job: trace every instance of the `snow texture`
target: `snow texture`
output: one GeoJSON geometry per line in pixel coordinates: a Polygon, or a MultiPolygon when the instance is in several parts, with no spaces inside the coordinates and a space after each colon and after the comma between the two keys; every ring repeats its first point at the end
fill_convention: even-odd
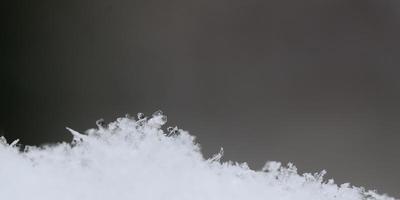
{"type": "Polygon", "coordinates": [[[331,180],[323,180],[325,170],[319,173],[298,175],[296,167],[289,163],[286,167],[277,162],[267,162],[264,168],[258,172],[249,168],[246,163],[220,162],[224,150],[208,159],[204,158],[200,151],[200,146],[194,142],[194,137],[187,132],[172,126],[165,131],[161,128],[166,122],[166,117],[160,112],[155,112],[152,117],[147,118],[142,114],[138,114],[138,118],[127,117],[119,118],[114,122],[107,125],[100,119],[97,123],[98,128],[89,130],[82,134],[67,128],[73,134],[73,141],[69,143],[62,143],[38,147],[28,146],[24,148],[15,141],[8,144],[4,137],[0,137],[0,200],[110,200],[114,199],[123,200],[264,200],[396,200],[393,198],[347,184],[338,186],[331,180]]]}

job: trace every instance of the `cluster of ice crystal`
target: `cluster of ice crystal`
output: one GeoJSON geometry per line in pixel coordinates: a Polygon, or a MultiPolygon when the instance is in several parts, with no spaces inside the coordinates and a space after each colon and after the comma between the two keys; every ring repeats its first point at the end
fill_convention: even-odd
{"type": "Polygon", "coordinates": [[[326,172],[298,175],[296,167],[291,164],[283,166],[278,162],[268,162],[261,171],[253,171],[244,163],[220,162],[223,151],[206,160],[200,152],[200,146],[194,142],[194,137],[177,127],[169,127],[166,132],[161,128],[166,122],[166,117],[160,112],[156,112],[152,117],[148,118],[141,114],[135,119],[129,116],[121,118],[107,125],[102,121],[97,122],[98,128],[88,130],[84,135],[68,128],[73,135],[73,141],[69,143],[62,143],[40,147],[25,147],[22,151],[16,140],[9,145],[4,138],[0,138],[0,200],[109,200],[113,199],[124,200],[218,200],[323,200],[395,200],[393,198],[346,184],[338,186],[332,180],[324,181],[323,176],[326,172]]]}

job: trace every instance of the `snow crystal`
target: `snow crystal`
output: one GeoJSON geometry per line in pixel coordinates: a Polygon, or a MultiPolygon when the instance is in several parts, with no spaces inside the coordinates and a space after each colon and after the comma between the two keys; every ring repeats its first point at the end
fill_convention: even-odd
{"type": "Polygon", "coordinates": [[[0,137],[0,200],[109,200],[114,199],[127,200],[240,200],[248,199],[253,200],[265,199],[276,200],[395,200],[393,198],[347,184],[338,186],[331,180],[323,180],[325,170],[319,173],[299,175],[295,166],[291,164],[284,166],[278,162],[268,162],[261,171],[255,171],[249,168],[246,163],[224,162],[219,161],[223,155],[223,150],[206,160],[201,153],[199,145],[194,141],[195,137],[176,127],[170,127],[166,132],[161,128],[166,122],[166,116],[159,112],[155,112],[149,119],[139,112],[137,120],[129,116],[121,118],[107,125],[103,120],[97,121],[97,128],[88,130],[83,134],[68,128],[73,136],[73,141],[69,143],[61,143],[39,147],[27,146],[23,150],[16,140],[8,145],[4,137],[0,137]]]}

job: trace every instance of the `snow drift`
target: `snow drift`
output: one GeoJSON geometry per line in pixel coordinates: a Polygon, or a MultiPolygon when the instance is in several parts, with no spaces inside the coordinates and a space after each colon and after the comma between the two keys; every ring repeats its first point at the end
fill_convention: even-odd
{"type": "Polygon", "coordinates": [[[84,135],[69,128],[74,140],[70,143],[62,143],[40,147],[29,146],[22,149],[16,140],[9,145],[4,138],[0,138],[0,200],[109,200],[113,199],[126,200],[243,200],[351,200],[395,200],[393,198],[347,184],[338,186],[332,180],[323,180],[324,171],[319,173],[298,175],[296,167],[291,164],[283,166],[278,162],[268,162],[261,171],[253,171],[244,163],[224,162],[220,161],[223,151],[208,159],[204,158],[200,151],[199,145],[194,142],[194,137],[187,132],[175,127],[163,130],[162,125],[166,123],[166,117],[161,112],[157,112],[149,119],[140,114],[137,119],[130,117],[119,118],[114,122],[107,125],[98,120],[98,128],[88,130],[84,135]]]}

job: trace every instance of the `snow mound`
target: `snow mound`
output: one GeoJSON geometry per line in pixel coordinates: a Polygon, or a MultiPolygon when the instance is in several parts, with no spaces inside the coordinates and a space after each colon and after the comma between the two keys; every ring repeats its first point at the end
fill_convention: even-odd
{"type": "Polygon", "coordinates": [[[347,184],[338,186],[331,180],[324,181],[325,170],[319,173],[298,175],[296,167],[291,164],[283,166],[278,162],[267,162],[264,168],[260,171],[251,170],[245,163],[221,162],[223,151],[206,160],[201,153],[199,145],[194,142],[194,137],[187,132],[172,126],[165,131],[161,128],[166,122],[166,117],[160,112],[155,112],[152,117],[147,118],[142,114],[138,114],[138,118],[127,117],[119,118],[114,122],[107,125],[102,121],[97,122],[98,128],[89,130],[82,134],[68,128],[73,135],[73,141],[69,143],[62,143],[40,147],[27,146],[23,150],[16,140],[9,145],[4,137],[0,137],[0,199],[5,200],[109,200],[113,199],[126,200],[256,200],[264,199],[277,200],[395,200],[393,198],[347,184]]]}

